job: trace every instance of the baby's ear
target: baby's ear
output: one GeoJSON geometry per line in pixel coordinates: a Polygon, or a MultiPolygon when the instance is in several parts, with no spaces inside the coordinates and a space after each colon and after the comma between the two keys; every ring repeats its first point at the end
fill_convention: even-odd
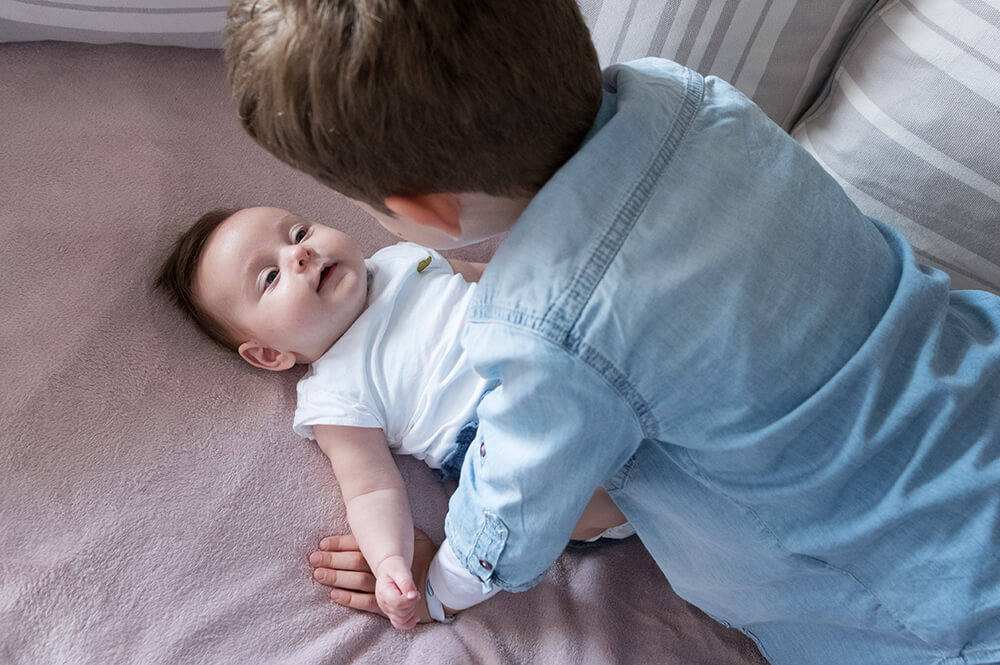
{"type": "Polygon", "coordinates": [[[238,349],[238,353],[245,361],[254,366],[262,369],[274,371],[284,371],[294,366],[296,361],[295,354],[276,350],[272,348],[262,346],[251,341],[242,343],[238,349]]]}

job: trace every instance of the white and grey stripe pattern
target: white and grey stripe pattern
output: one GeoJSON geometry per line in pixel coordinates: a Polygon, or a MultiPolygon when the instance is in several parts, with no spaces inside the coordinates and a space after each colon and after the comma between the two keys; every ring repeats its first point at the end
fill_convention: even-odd
{"type": "Polygon", "coordinates": [[[100,44],[124,42],[154,45],[167,45],[206,48],[220,48],[228,3],[223,0],[65,0],[61,2],[50,0],[0,0],[0,42],[47,40],[73,41],[100,44]]]}
{"type": "MultiPolygon", "coordinates": [[[[853,28],[875,0],[579,0],[604,65],[652,55],[670,58],[735,83],[780,124],[788,129],[819,92],[853,28]]],[[[50,39],[96,43],[132,42],[141,44],[220,47],[227,2],[215,0],[0,0],[0,42],[50,39]]]]}
{"type": "Polygon", "coordinates": [[[865,213],[889,223],[905,234],[921,261],[949,271],[956,288],[982,288],[1000,293],[1000,0],[888,0],[881,5],[852,45],[834,76],[828,95],[793,131],[793,135],[837,178],[865,213]]]}
{"type": "Polygon", "coordinates": [[[705,74],[712,74],[731,82],[751,98],[773,119],[788,129],[821,91],[847,41],[861,19],[872,7],[874,0],[581,0],[581,5],[603,65],[649,56],[668,57],[705,74]]]}

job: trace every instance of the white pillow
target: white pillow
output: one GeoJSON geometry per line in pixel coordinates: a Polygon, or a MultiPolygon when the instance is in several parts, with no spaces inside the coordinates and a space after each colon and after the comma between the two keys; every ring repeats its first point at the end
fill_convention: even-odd
{"type": "Polygon", "coordinates": [[[603,65],[650,56],[666,57],[686,65],[704,74],[714,74],[732,83],[751,98],[777,123],[788,130],[812,103],[828,78],[848,39],[865,13],[875,4],[873,0],[667,0],[580,0],[580,5],[589,26],[603,65]]]}
{"type": "Polygon", "coordinates": [[[906,235],[921,261],[949,271],[955,288],[983,288],[1000,294],[1000,0],[889,0],[865,23],[836,72],[829,93],[792,133],[843,185],[862,211],[891,225],[906,235]]]}
{"type": "Polygon", "coordinates": [[[223,0],[102,0],[57,3],[40,0],[3,0],[0,4],[0,42],[12,42],[46,40],[72,41],[99,44],[125,42],[150,45],[163,45],[202,48],[220,48],[228,3],[223,0]]]}

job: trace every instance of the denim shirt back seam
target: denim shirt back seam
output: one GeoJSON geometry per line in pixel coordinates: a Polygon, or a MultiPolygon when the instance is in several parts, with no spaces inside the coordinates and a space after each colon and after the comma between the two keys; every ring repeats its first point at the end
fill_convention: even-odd
{"type": "Polygon", "coordinates": [[[589,259],[583,262],[577,273],[570,281],[571,287],[566,290],[560,298],[555,299],[543,317],[544,324],[569,336],[576,327],[580,317],[609,267],[616,257],[656,188],[656,184],[661,178],[694,121],[704,100],[705,82],[702,76],[692,70],[686,70],[683,99],[660,143],[635,184],[625,197],[602,237],[598,240],[589,259]]]}
{"type": "Polygon", "coordinates": [[[584,342],[579,326],[579,320],[608,268],[617,256],[684,138],[695,119],[704,100],[705,82],[702,75],[687,69],[682,101],[659,145],[632,189],[624,198],[613,220],[595,246],[589,258],[584,260],[562,295],[554,300],[542,316],[512,307],[481,302],[471,307],[466,320],[508,324],[529,329],[578,358],[602,377],[631,408],[641,427],[645,438],[658,439],[659,428],[651,408],[622,370],[616,366],[597,348],[584,342]]]}

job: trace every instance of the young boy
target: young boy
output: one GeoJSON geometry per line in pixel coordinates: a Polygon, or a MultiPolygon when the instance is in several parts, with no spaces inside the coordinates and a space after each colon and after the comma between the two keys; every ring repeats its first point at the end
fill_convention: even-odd
{"type": "Polygon", "coordinates": [[[609,67],[602,78],[588,32],[573,0],[380,3],[363,0],[237,0],[230,9],[226,41],[228,73],[243,126],[273,154],[367,205],[389,229],[446,247],[509,231],[478,284],[461,338],[476,372],[503,385],[482,399],[474,447],[488,452],[467,457],[446,521],[446,539],[429,567],[428,608],[436,616],[477,603],[497,588],[518,591],[532,586],[556,557],[595,484],[606,486],[680,596],[752,636],[774,665],[986,664],[1000,662],[1000,298],[980,291],[951,292],[946,274],[918,265],[899,234],[862,214],[814,160],[732,86],[663,60],[609,67]]]}
{"type": "MultiPolygon", "coordinates": [[[[410,572],[413,555],[413,526],[405,488],[390,453],[414,455],[446,477],[457,477],[466,450],[476,430],[475,407],[483,395],[496,387],[473,372],[457,339],[463,325],[463,315],[484,265],[443,258],[439,253],[405,242],[381,250],[366,261],[355,242],[345,234],[279,208],[259,207],[240,210],[217,210],[204,215],[178,239],[162,268],[158,282],[207,334],[254,366],[280,372],[300,363],[312,363],[308,373],[298,382],[298,401],[293,428],[303,437],[315,439],[329,459],[341,488],[351,528],[374,575],[377,603],[397,628],[411,629],[417,621],[418,592],[410,572]]],[[[625,521],[602,489],[585,509],[573,537],[586,541],[625,521]]]]}

